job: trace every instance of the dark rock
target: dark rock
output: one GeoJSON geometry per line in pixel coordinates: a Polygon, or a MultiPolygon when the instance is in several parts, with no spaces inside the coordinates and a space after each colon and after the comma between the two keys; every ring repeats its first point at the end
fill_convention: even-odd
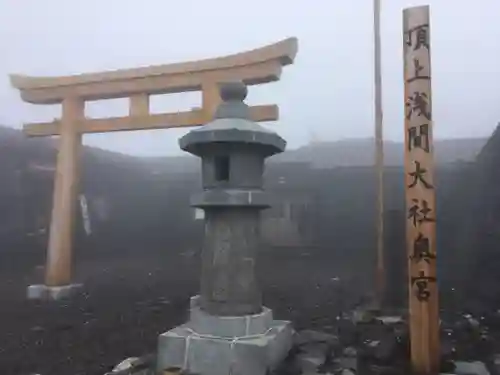
{"type": "Polygon", "coordinates": [[[304,331],[297,332],[294,337],[294,342],[297,352],[295,359],[296,365],[300,368],[302,373],[313,373],[325,371],[324,367],[329,361],[335,348],[338,347],[339,343],[338,337],[334,335],[318,331],[310,330],[302,330],[304,331]]]}
{"type": "Polygon", "coordinates": [[[441,350],[441,357],[444,359],[450,359],[454,356],[455,349],[454,345],[451,339],[447,338],[441,338],[440,348],[441,350]]]}
{"type": "Polygon", "coordinates": [[[341,357],[334,360],[338,362],[338,363],[342,369],[346,369],[355,372],[359,371],[358,370],[358,361],[356,357],[341,357]]]}
{"type": "Polygon", "coordinates": [[[272,374],[275,375],[299,375],[303,372],[302,371],[300,363],[296,360],[296,352],[293,348],[292,350],[287,358],[274,370],[272,374]]]}
{"type": "Polygon", "coordinates": [[[446,360],[446,359],[441,361],[440,372],[440,373],[449,374],[454,374],[455,372],[456,367],[455,363],[451,360],[446,360]]]}
{"type": "Polygon", "coordinates": [[[391,361],[392,358],[396,352],[397,346],[397,342],[396,337],[388,335],[383,336],[385,337],[380,337],[379,340],[374,340],[366,341],[362,347],[363,353],[363,357],[375,360],[383,363],[391,361]]]}
{"type": "Polygon", "coordinates": [[[348,347],[343,350],[343,354],[347,357],[355,357],[357,356],[357,352],[356,348],[352,347],[348,347]]]}
{"type": "Polygon", "coordinates": [[[375,353],[374,353],[376,358],[383,361],[387,361],[391,359],[395,352],[397,344],[396,337],[392,336],[387,336],[382,338],[380,342],[376,346],[375,353]]]}
{"type": "Polygon", "coordinates": [[[316,344],[309,344],[302,352],[298,353],[295,360],[303,373],[313,373],[317,372],[319,368],[323,366],[326,362],[328,357],[329,347],[325,344],[320,343],[316,344]]]}
{"type": "Polygon", "coordinates": [[[370,373],[378,375],[401,375],[405,373],[401,371],[403,370],[402,369],[396,366],[384,365],[371,365],[369,368],[370,373]]]}
{"type": "Polygon", "coordinates": [[[338,343],[338,337],[334,335],[323,332],[311,330],[303,330],[296,333],[294,337],[294,344],[300,346],[313,343],[324,343],[330,345],[334,345],[338,343]]]}
{"type": "Polygon", "coordinates": [[[357,336],[357,328],[355,324],[349,319],[341,319],[338,324],[339,340],[343,346],[351,346],[356,344],[357,336]]]}

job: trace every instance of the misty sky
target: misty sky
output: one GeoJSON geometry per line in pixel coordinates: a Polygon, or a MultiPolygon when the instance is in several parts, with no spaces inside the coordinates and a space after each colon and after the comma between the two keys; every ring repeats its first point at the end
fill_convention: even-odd
{"type": "MultiPolygon", "coordinates": [[[[281,116],[280,122],[270,125],[289,141],[289,147],[300,146],[313,138],[327,140],[347,138],[371,137],[373,133],[373,65],[372,0],[316,0],[274,1],[186,0],[178,1],[156,0],[0,0],[0,123],[20,129],[22,122],[49,121],[59,116],[59,106],[37,106],[23,103],[15,90],[10,87],[8,73],[32,75],[64,75],[177,62],[220,56],[263,46],[291,36],[299,38],[299,51],[295,65],[286,67],[279,83],[250,87],[249,104],[279,104],[281,116]]],[[[489,136],[500,119],[500,3],[496,0],[457,1],[447,0],[409,1],[404,0],[382,0],[382,29],[385,139],[402,140],[403,130],[402,9],[408,6],[427,4],[431,6],[431,30],[435,134],[438,138],[451,137],[489,136]]],[[[137,155],[179,155],[177,140],[186,130],[163,130],[86,135],[85,144],[137,155]]],[[[151,98],[153,112],[186,110],[201,103],[200,92],[151,98]]],[[[127,99],[93,102],[87,106],[87,115],[93,117],[128,115],[127,99]]]]}

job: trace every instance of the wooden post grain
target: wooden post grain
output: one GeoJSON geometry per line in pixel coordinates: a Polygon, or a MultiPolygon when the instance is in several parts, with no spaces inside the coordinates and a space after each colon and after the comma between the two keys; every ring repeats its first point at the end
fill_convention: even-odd
{"type": "Polygon", "coordinates": [[[145,94],[137,94],[130,97],[129,102],[130,100],[129,107],[129,116],[134,117],[148,116],[150,114],[149,105],[149,95],[145,94]]]}
{"type": "Polygon", "coordinates": [[[217,82],[208,82],[202,85],[202,107],[206,117],[209,120],[214,116],[215,112],[221,101],[219,94],[219,86],[217,82]]]}
{"type": "Polygon", "coordinates": [[[405,114],[405,179],[407,220],[406,229],[409,272],[409,294],[411,353],[411,358],[414,374],[438,374],[440,357],[439,342],[439,325],[438,292],[436,273],[436,242],[435,231],[436,219],[435,204],[433,126],[432,110],[429,6],[406,8],[403,13],[404,49],[405,114]]]}
{"type": "Polygon", "coordinates": [[[382,307],[385,294],[385,286],[384,237],[384,156],[383,133],[383,116],[382,93],[381,50],[380,21],[380,0],[374,0],[373,4],[374,20],[374,79],[375,109],[375,166],[377,177],[377,214],[376,218],[377,238],[377,246],[376,283],[376,301],[379,308],[382,307]]]}
{"type": "Polygon", "coordinates": [[[63,101],[58,155],[54,181],[53,207],[49,238],[46,274],[46,286],[62,286],[71,284],[72,258],[72,242],[78,191],[79,173],[79,160],[81,149],[81,134],[78,128],[79,121],[84,119],[84,102],[76,98],[68,98],[63,101]]]}

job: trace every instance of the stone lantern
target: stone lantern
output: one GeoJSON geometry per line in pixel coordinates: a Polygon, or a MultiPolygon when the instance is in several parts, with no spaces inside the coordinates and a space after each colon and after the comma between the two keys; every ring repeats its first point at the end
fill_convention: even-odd
{"type": "Polygon", "coordinates": [[[263,175],[265,158],[285,150],[286,142],[280,136],[250,120],[248,106],[243,102],[247,94],[247,87],[239,81],[220,85],[221,104],[216,111],[213,121],[189,133],[180,139],[180,148],[201,158],[203,190],[192,198],[192,206],[205,210],[205,233],[202,257],[202,269],[200,295],[192,297],[189,322],[159,336],[158,371],[174,366],[199,375],[265,375],[286,357],[291,346],[292,329],[290,322],[273,320],[272,311],[262,305],[255,272],[256,254],[260,245],[260,211],[270,206],[269,198],[263,190],[263,175]]]}

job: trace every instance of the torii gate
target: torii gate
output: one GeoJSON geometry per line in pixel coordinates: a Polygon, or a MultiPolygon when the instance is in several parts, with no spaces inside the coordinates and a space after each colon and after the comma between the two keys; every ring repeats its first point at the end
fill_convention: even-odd
{"type": "MultiPolygon", "coordinates": [[[[51,122],[25,124],[23,130],[26,135],[35,137],[59,135],[59,147],[56,167],[51,221],[46,266],[45,285],[32,286],[29,295],[34,298],[58,298],[68,295],[72,288],[72,239],[80,173],[79,160],[82,134],[137,130],[175,128],[199,126],[209,122],[220,101],[217,84],[225,81],[240,80],[249,85],[261,84],[280,80],[282,67],[293,63],[298,49],[297,38],[289,38],[277,43],[242,53],[217,58],[149,67],[58,77],[32,77],[17,75],[10,75],[11,85],[20,91],[23,101],[34,104],[62,104],[62,117],[51,122]],[[152,95],[189,92],[202,90],[202,108],[176,113],[150,114],[148,98],[152,95]],[[129,97],[129,116],[93,119],[85,117],[85,101],[129,97]]],[[[254,121],[276,121],[279,115],[277,105],[250,106],[251,115],[254,121]]]]}

